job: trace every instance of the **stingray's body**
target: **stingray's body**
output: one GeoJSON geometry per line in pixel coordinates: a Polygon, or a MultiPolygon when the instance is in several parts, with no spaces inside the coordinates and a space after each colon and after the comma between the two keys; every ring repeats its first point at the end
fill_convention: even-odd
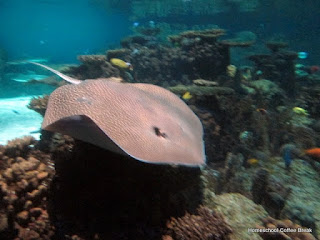
{"type": "Polygon", "coordinates": [[[59,87],[50,96],[47,109],[42,126],[46,130],[63,133],[84,141],[118,153],[128,155],[138,160],[153,163],[164,163],[186,165],[200,165],[205,163],[205,159],[202,124],[198,118],[186,104],[176,95],[165,89],[151,84],[129,83],[120,83],[104,79],[83,81],[71,78],[49,67],[35,63],[57,74],[67,81],[71,80],[75,84],[59,87]]]}

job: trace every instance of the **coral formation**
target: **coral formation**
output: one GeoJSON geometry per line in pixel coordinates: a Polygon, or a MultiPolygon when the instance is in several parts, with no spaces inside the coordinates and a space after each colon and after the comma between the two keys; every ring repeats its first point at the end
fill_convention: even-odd
{"type": "Polygon", "coordinates": [[[107,61],[107,57],[104,55],[81,55],[77,58],[83,63],[78,67],[71,67],[67,70],[63,72],[67,74],[72,75],[78,79],[93,79],[100,78],[119,77],[121,76],[120,71],[116,68],[112,66],[112,64],[107,61]]]}
{"type": "Polygon", "coordinates": [[[222,40],[221,43],[230,47],[243,47],[243,48],[252,46],[254,43],[254,41],[240,41],[237,39],[229,39],[227,40],[222,40]]]}
{"type": "Polygon", "coordinates": [[[263,219],[264,225],[265,226],[259,226],[259,229],[262,230],[259,234],[264,240],[270,240],[274,239],[281,240],[295,239],[300,240],[316,240],[316,238],[311,234],[312,230],[307,228],[304,228],[296,224],[289,220],[277,220],[270,217],[263,219]],[[267,231],[264,232],[262,231],[267,228],[272,229],[279,229],[288,230],[286,231],[277,231],[273,232],[267,231]]]}
{"type": "Polygon", "coordinates": [[[161,239],[168,240],[222,240],[226,240],[230,239],[228,236],[232,231],[231,227],[226,223],[222,215],[202,206],[197,210],[197,214],[195,215],[187,213],[182,217],[177,219],[173,218],[167,223],[168,233],[161,239]]]}
{"type": "Polygon", "coordinates": [[[32,98],[29,104],[28,103],[28,108],[29,108],[37,112],[43,116],[45,115],[45,112],[47,107],[49,96],[50,95],[45,95],[41,97],[36,97],[32,98]]]}
{"type": "Polygon", "coordinates": [[[173,35],[168,37],[168,40],[174,44],[177,44],[181,46],[189,46],[195,44],[207,43],[211,44],[216,43],[218,37],[225,35],[225,30],[223,29],[206,29],[208,30],[193,31],[189,31],[183,32],[177,35],[173,35]]]}
{"type": "Polygon", "coordinates": [[[268,41],[267,43],[266,41],[266,46],[273,52],[279,52],[280,49],[288,47],[288,43],[279,41],[268,41]]]}
{"type": "Polygon", "coordinates": [[[8,146],[0,146],[1,167],[0,172],[0,198],[2,203],[0,207],[0,239],[68,239],[68,236],[72,236],[76,239],[91,239],[95,236],[101,239],[124,239],[129,236],[138,239],[157,239],[156,236],[161,236],[162,232],[160,228],[170,216],[174,217],[181,214],[185,211],[193,212],[195,208],[201,202],[201,190],[198,176],[200,170],[192,168],[176,168],[140,163],[135,163],[132,159],[123,157],[81,142],[76,143],[60,136],[60,140],[56,138],[57,143],[53,144],[48,154],[39,150],[33,139],[20,139],[10,142],[8,146]],[[123,228],[118,226],[132,226],[127,232],[123,232],[123,228]],[[53,161],[57,172],[54,176],[53,161]],[[107,225],[110,231],[104,231],[107,225]],[[100,161],[108,157],[108,161],[100,161]],[[111,174],[106,174],[112,168],[111,174]],[[143,228],[143,232],[138,232],[143,228]]]}
{"type": "Polygon", "coordinates": [[[302,226],[313,229],[314,231],[316,228],[316,220],[314,216],[315,212],[311,206],[304,205],[300,205],[296,203],[293,203],[289,202],[286,207],[282,213],[282,215],[293,221],[298,223],[302,226]]]}
{"type": "Polygon", "coordinates": [[[268,171],[264,169],[259,169],[253,179],[253,182],[251,190],[254,202],[258,204],[262,204],[271,216],[279,218],[281,212],[285,205],[285,202],[289,195],[291,191],[291,189],[283,185],[280,180],[270,175],[268,171]]]}
{"type": "Polygon", "coordinates": [[[39,151],[34,148],[35,140],[27,136],[26,138],[13,140],[6,146],[1,148],[0,161],[2,162],[0,170],[0,197],[1,201],[0,212],[0,235],[1,239],[50,239],[54,233],[54,227],[50,222],[47,210],[47,204],[48,186],[55,171],[50,166],[50,160],[49,156],[39,151]]]}
{"type": "Polygon", "coordinates": [[[190,85],[187,86],[183,85],[177,85],[168,88],[169,90],[178,95],[182,95],[186,92],[190,92],[191,95],[198,96],[205,96],[224,95],[230,95],[234,94],[234,90],[231,88],[226,87],[210,86],[206,86],[206,87],[195,85],[196,86],[190,85]]]}
{"type": "Polygon", "coordinates": [[[205,199],[205,205],[211,209],[219,213],[222,213],[224,217],[226,222],[231,226],[233,231],[230,235],[230,239],[240,239],[261,240],[257,233],[248,232],[248,228],[253,228],[258,224],[262,224],[261,219],[265,218],[269,215],[267,213],[261,205],[256,205],[253,201],[242,195],[237,193],[230,193],[226,194],[216,195],[212,192],[212,189],[205,188],[205,192],[208,191],[205,199]]]}
{"type": "Polygon", "coordinates": [[[107,59],[105,55],[80,55],[77,57],[80,62],[88,64],[95,64],[104,63],[107,59]]]}
{"type": "Polygon", "coordinates": [[[250,86],[254,88],[257,91],[261,92],[262,95],[268,97],[266,98],[271,98],[276,95],[278,95],[282,93],[282,91],[276,83],[269,80],[263,79],[259,80],[257,80],[250,82],[250,86]]]}
{"type": "Polygon", "coordinates": [[[218,83],[214,81],[210,81],[203,79],[196,79],[192,81],[193,83],[194,84],[200,86],[208,86],[208,87],[212,86],[216,86],[220,85],[218,83]]]}
{"type": "Polygon", "coordinates": [[[4,149],[4,154],[10,157],[18,157],[18,156],[22,157],[26,157],[31,148],[33,147],[36,142],[36,140],[31,136],[26,136],[20,139],[19,138],[8,141],[8,142],[4,149]]]}
{"type": "Polygon", "coordinates": [[[79,59],[83,64],[77,68],[71,67],[68,73],[79,79],[114,77],[121,77],[127,82],[146,82],[164,86],[174,86],[178,83],[187,84],[191,84],[193,79],[204,78],[202,79],[213,80],[219,75],[224,74],[226,67],[230,62],[229,50],[230,46],[222,43],[217,40],[219,36],[223,35],[225,31],[221,29],[207,29],[209,30],[191,31],[183,32],[177,35],[168,37],[174,47],[158,43],[160,42],[155,36],[135,35],[126,38],[121,41],[121,49],[108,50],[106,56],[100,55],[79,56],[79,59]],[[128,71],[122,71],[111,65],[108,61],[113,58],[119,58],[124,61],[132,64],[133,71],[129,73],[128,71]]]}
{"type": "Polygon", "coordinates": [[[108,61],[113,58],[122,58],[131,53],[132,52],[128,49],[126,48],[122,48],[120,49],[109,49],[106,54],[106,56],[108,61]]]}
{"type": "Polygon", "coordinates": [[[259,72],[259,77],[266,79],[271,79],[279,84],[282,89],[285,90],[289,97],[295,97],[297,92],[296,84],[294,60],[297,59],[297,53],[289,51],[278,50],[286,45],[282,43],[272,43],[270,42],[266,44],[272,51],[271,55],[265,54],[258,54],[250,56],[249,59],[254,62],[256,74],[259,72]]]}
{"type": "Polygon", "coordinates": [[[219,180],[220,182],[220,188],[216,189],[217,194],[218,193],[225,192],[236,192],[245,195],[249,192],[250,186],[250,176],[245,172],[244,163],[244,158],[242,154],[240,153],[236,155],[231,153],[228,153],[226,157],[225,164],[225,166],[223,170],[221,170],[221,175],[219,180]]]}

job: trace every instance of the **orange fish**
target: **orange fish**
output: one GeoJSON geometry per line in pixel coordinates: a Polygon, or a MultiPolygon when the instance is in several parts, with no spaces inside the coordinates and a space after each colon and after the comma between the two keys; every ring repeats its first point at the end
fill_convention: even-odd
{"type": "Polygon", "coordinates": [[[263,108],[257,108],[256,111],[259,112],[264,115],[268,114],[267,110],[263,108]]]}
{"type": "Polygon", "coordinates": [[[320,148],[310,148],[312,149],[308,149],[304,151],[306,155],[316,158],[320,159],[320,148]]]}

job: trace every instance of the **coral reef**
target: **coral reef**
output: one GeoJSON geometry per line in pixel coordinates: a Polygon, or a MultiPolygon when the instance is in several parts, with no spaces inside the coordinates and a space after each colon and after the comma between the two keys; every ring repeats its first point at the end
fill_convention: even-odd
{"type": "Polygon", "coordinates": [[[227,40],[222,40],[221,43],[230,47],[240,47],[244,48],[252,46],[254,43],[254,41],[242,41],[238,39],[229,39],[227,40]]]}
{"type": "Polygon", "coordinates": [[[288,47],[288,43],[279,41],[269,41],[267,42],[266,43],[266,47],[270,49],[271,51],[275,53],[275,52],[279,52],[280,50],[280,49],[288,47]]]}
{"type": "Polygon", "coordinates": [[[54,171],[51,166],[50,159],[48,155],[39,151],[34,148],[35,140],[29,137],[21,139],[16,139],[8,143],[7,146],[2,147],[0,157],[1,166],[0,171],[0,197],[1,201],[0,212],[0,235],[1,239],[50,239],[54,233],[54,227],[50,222],[47,207],[48,185],[50,184],[54,171]]]}
{"type": "MultiPolygon", "coordinates": [[[[223,75],[227,66],[230,64],[229,48],[234,45],[223,43],[218,41],[218,37],[224,34],[225,31],[221,29],[207,29],[209,30],[191,31],[183,32],[177,35],[169,36],[169,40],[174,46],[168,46],[168,44],[160,44],[159,40],[154,36],[144,35],[135,35],[127,37],[121,41],[122,48],[107,51],[106,55],[97,55],[79,56],[78,58],[83,64],[78,67],[73,67],[69,68],[69,73],[79,79],[87,79],[111,77],[121,77],[127,82],[145,82],[165,86],[173,86],[179,83],[186,84],[191,84],[193,79],[198,79],[215,80],[219,75],[223,75]],[[132,72],[120,70],[111,65],[108,61],[113,58],[118,58],[132,65],[132,72]]],[[[243,43],[239,45],[247,45],[243,43]]]]}
{"type": "Polygon", "coordinates": [[[258,224],[262,224],[261,219],[266,218],[268,215],[261,205],[257,205],[251,200],[240,194],[236,193],[231,193],[219,195],[215,195],[210,189],[205,188],[207,193],[205,195],[205,206],[207,206],[211,209],[219,213],[222,213],[224,217],[226,222],[232,227],[232,234],[230,234],[230,239],[235,240],[239,239],[262,240],[257,233],[248,232],[248,228],[254,228],[258,224]]]}
{"type": "Polygon", "coordinates": [[[265,226],[259,226],[259,230],[263,230],[267,228],[272,229],[282,229],[285,231],[265,232],[259,232],[259,235],[265,240],[273,240],[271,239],[282,240],[292,239],[303,240],[316,240],[316,238],[311,234],[312,230],[307,228],[304,228],[296,224],[289,220],[277,220],[270,217],[263,219],[264,225],[265,226]]]}
{"type": "Polygon", "coordinates": [[[47,106],[47,104],[49,99],[49,95],[45,95],[41,97],[36,97],[32,98],[29,104],[28,103],[28,108],[29,108],[37,112],[43,116],[44,116],[47,106]]]}
{"type": "Polygon", "coordinates": [[[303,205],[297,205],[299,204],[289,202],[288,204],[282,213],[282,215],[293,221],[298,223],[302,226],[310,228],[314,230],[317,229],[316,226],[316,220],[314,216],[315,212],[311,206],[303,205]]]}
{"type": "MultiPolygon", "coordinates": [[[[122,39],[120,49],[110,49],[103,55],[78,55],[81,66],[68,66],[62,72],[78,79],[90,79],[114,77],[132,83],[149,83],[163,86],[182,98],[200,119],[203,125],[207,164],[203,169],[155,165],[134,161],[130,157],[121,156],[64,135],[43,131],[40,142],[28,137],[11,141],[5,146],[0,146],[0,239],[6,239],[161,239],[165,240],[184,239],[314,239],[320,236],[319,174],[320,166],[319,160],[306,155],[306,149],[320,147],[320,95],[318,66],[295,65],[297,53],[286,50],[288,44],[283,41],[267,41],[266,45],[270,54],[257,54],[252,44],[258,38],[253,32],[243,32],[230,39],[220,40],[225,31],[217,26],[210,29],[183,32],[185,25],[166,26],[150,21],[132,28],[138,34],[122,39]],[[311,229],[314,236],[308,233],[282,233],[277,234],[248,232],[249,228],[300,228],[297,224],[311,229]],[[247,47],[238,49],[242,54],[237,63],[230,56],[231,47],[247,47]],[[250,57],[255,66],[244,66],[240,59],[249,54],[255,54],[250,57]],[[114,66],[109,62],[115,58],[133,67],[114,66]],[[165,42],[164,31],[172,33],[165,42]]],[[[203,1],[174,1],[166,6],[167,1],[140,2],[132,2],[133,10],[150,8],[151,13],[166,17],[173,8],[183,4],[188,9],[196,8],[199,12],[224,11],[232,6],[238,10],[251,8],[257,1],[234,0],[225,2],[215,0],[206,3],[217,8],[205,10],[203,1]]],[[[46,109],[48,96],[33,98],[28,107],[44,115],[46,109]]],[[[145,11],[142,16],[150,16],[145,11]]]]}
{"type": "Polygon", "coordinates": [[[291,191],[291,189],[283,185],[280,180],[273,176],[270,176],[269,172],[264,169],[259,169],[253,179],[251,191],[254,202],[258,204],[262,204],[271,216],[279,218],[281,212],[285,205],[285,203],[291,191]]]}
{"type": "Polygon", "coordinates": [[[216,43],[218,37],[225,35],[225,30],[223,29],[206,29],[208,30],[193,31],[189,31],[183,32],[177,35],[172,35],[168,37],[168,40],[175,45],[178,45],[184,47],[188,47],[192,45],[198,44],[207,43],[211,44],[216,43]]]}
{"type": "Polygon", "coordinates": [[[88,64],[104,63],[107,59],[105,55],[80,55],[77,57],[80,62],[88,64]]]}
{"type": "Polygon", "coordinates": [[[236,155],[231,153],[228,153],[226,157],[224,169],[222,170],[221,171],[221,175],[219,180],[220,184],[220,186],[216,191],[217,193],[226,192],[235,192],[240,193],[248,196],[247,192],[248,193],[249,192],[251,182],[250,181],[250,175],[245,171],[244,164],[244,158],[242,154],[240,153],[236,155]]]}
{"type": "Polygon", "coordinates": [[[8,142],[4,149],[3,153],[9,157],[11,157],[11,158],[20,156],[21,157],[26,157],[28,153],[32,148],[36,142],[36,141],[33,137],[29,136],[26,136],[20,139],[19,138],[8,141],[8,142]]]}
{"type": "Polygon", "coordinates": [[[107,51],[106,56],[106,57],[108,61],[113,58],[119,58],[121,59],[127,55],[131,53],[132,52],[128,49],[126,48],[123,48],[119,49],[111,49],[107,51]]]}
{"type": "Polygon", "coordinates": [[[130,236],[130,239],[159,239],[163,233],[162,228],[170,217],[181,216],[185,211],[193,212],[200,203],[202,198],[199,169],[191,168],[174,168],[170,166],[151,165],[134,161],[130,159],[81,142],[75,142],[67,137],[59,135],[43,135],[41,140],[52,147],[39,150],[40,144],[31,138],[17,139],[11,142],[6,146],[0,146],[0,198],[2,203],[0,207],[0,239],[71,239],[125,239],[130,236]]]}
{"type": "Polygon", "coordinates": [[[81,55],[77,58],[83,63],[78,67],[70,67],[63,72],[67,74],[71,75],[78,79],[94,79],[99,78],[120,77],[121,75],[119,69],[116,68],[112,66],[112,64],[107,61],[107,57],[104,55],[81,55]]]}
{"type": "Polygon", "coordinates": [[[193,83],[194,84],[200,86],[210,86],[208,87],[212,86],[216,86],[220,85],[218,83],[214,81],[210,81],[203,79],[196,79],[192,81],[193,83]]]}
{"type": "Polygon", "coordinates": [[[228,236],[232,231],[231,227],[224,221],[222,214],[217,213],[205,207],[201,206],[197,211],[197,215],[193,215],[187,212],[183,217],[177,219],[173,217],[167,224],[168,231],[167,235],[163,236],[162,239],[167,240],[222,240],[226,240],[230,239],[228,236]]]}
{"type": "Polygon", "coordinates": [[[269,80],[264,79],[258,80],[257,80],[250,82],[249,86],[253,88],[257,91],[261,92],[261,94],[267,98],[271,98],[270,99],[274,96],[280,96],[278,95],[282,93],[282,90],[276,83],[269,80]]]}
{"type": "Polygon", "coordinates": [[[187,86],[183,85],[177,85],[175,86],[167,88],[174,93],[178,95],[182,95],[186,92],[190,92],[191,95],[198,96],[205,96],[224,95],[231,95],[235,92],[234,91],[232,88],[224,87],[220,87],[216,86],[212,87],[213,86],[208,86],[202,87],[204,86],[191,85],[187,86]]]}
{"type": "Polygon", "coordinates": [[[259,78],[270,79],[278,83],[283,90],[285,90],[289,97],[295,97],[297,93],[295,73],[295,69],[294,60],[297,59],[297,53],[289,51],[281,50],[281,47],[285,47],[285,44],[281,43],[270,42],[266,45],[271,49],[272,53],[270,55],[266,54],[258,54],[250,56],[249,59],[254,62],[255,66],[255,72],[259,74],[259,78]]]}

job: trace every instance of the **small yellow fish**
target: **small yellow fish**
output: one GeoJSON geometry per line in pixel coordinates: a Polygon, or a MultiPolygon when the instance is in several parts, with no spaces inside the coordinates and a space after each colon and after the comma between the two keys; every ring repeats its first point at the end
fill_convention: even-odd
{"type": "Polygon", "coordinates": [[[299,115],[308,116],[309,115],[307,111],[307,110],[304,109],[299,107],[294,107],[292,110],[293,112],[299,115]]]}
{"type": "Polygon", "coordinates": [[[191,96],[190,91],[189,93],[188,91],[184,93],[182,97],[182,99],[186,100],[190,100],[192,98],[192,94],[191,96]]]}
{"type": "Polygon", "coordinates": [[[111,58],[110,61],[111,64],[121,69],[125,69],[124,70],[126,69],[133,70],[133,68],[131,64],[132,63],[129,63],[117,58],[111,58]]]}
{"type": "Polygon", "coordinates": [[[257,108],[256,111],[262,113],[260,114],[264,115],[268,114],[267,110],[263,108],[257,108]]]}
{"type": "Polygon", "coordinates": [[[254,166],[258,164],[259,160],[255,158],[251,158],[247,160],[247,162],[250,166],[254,166]]]}
{"type": "Polygon", "coordinates": [[[226,71],[226,72],[228,76],[233,78],[234,77],[235,77],[237,71],[237,67],[234,65],[228,65],[226,71]]]}

